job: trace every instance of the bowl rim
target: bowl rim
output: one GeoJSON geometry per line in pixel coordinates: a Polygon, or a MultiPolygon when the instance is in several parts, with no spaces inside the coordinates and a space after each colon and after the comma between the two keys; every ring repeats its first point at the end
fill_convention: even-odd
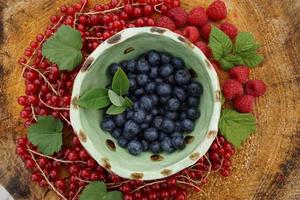
{"type": "Polygon", "coordinates": [[[218,125],[221,109],[221,94],[218,76],[213,66],[205,56],[201,50],[184,37],[173,32],[167,29],[156,27],[143,27],[139,28],[127,28],[111,37],[98,46],[86,59],[75,79],[72,94],[70,109],[70,120],[74,131],[79,138],[82,145],[89,153],[101,166],[123,178],[132,179],[152,180],[157,179],[165,178],[174,174],[196,163],[208,150],[218,133],[218,125]],[[87,74],[87,72],[93,63],[100,54],[109,48],[130,38],[142,33],[164,36],[169,38],[190,48],[194,53],[198,55],[200,60],[204,61],[205,66],[204,66],[209,76],[214,97],[212,117],[209,122],[208,130],[203,139],[190,155],[184,158],[179,161],[160,170],[152,171],[134,171],[127,169],[112,163],[99,152],[97,151],[88,135],[85,132],[80,119],[80,113],[76,101],[79,96],[81,88],[81,84],[87,74]]]}

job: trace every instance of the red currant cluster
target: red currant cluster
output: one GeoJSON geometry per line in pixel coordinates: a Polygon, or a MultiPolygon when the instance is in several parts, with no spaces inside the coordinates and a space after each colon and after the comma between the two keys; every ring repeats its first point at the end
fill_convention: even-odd
{"type": "MultiPolygon", "coordinates": [[[[51,23],[43,34],[38,34],[35,40],[30,42],[30,46],[24,50],[24,57],[19,59],[19,63],[23,68],[22,74],[25,79],[25,95],[18,98],[18,102],[23,108],[20,114],[25,121],[25,128],[36,122],[38,116],[51,115],[65,122],[64,133],[70,132],[69,111],[73,82],[80,67],[70,72],[59,71],[58,66],[48,61],[42,54],[42,45],[46,39],[52,36],[61,25],[65,24],[77,29],[81,33],[83,44],[82,52],[85,57],[91,53],[100,43],[124,28],[130,27],[155,26],[153,12],[166,13],[169,9],[180,6],[180,0],[112,0],[107,4],[97,4],[89,10],[87,0],[83,0],[71,6],[61,6],[61,15],[53,15],[50,19],[51,23]]],[[[234,153],[234,149],[221,135],[216,139],[208,153],[193,166],[167,179],[147,182],[136,180],[126,180],[107,171],[96,163],[81,145],[78,139],[75,135],[70,145],[66,145],[61,151],[51,156],[47,156],[38,152],[36,147],[29,143],[27,138],[19,138],[17,145],[16,152],[24,162],[26,167],[32,171],[31,179],[42,187],[47,187],[55,191],[60,198],[66,200],[75,200],[83,189],[89,182],[97,180],[104,181],[109,189],[123,191],[125,200],[136,199],[146,200],[165,199],[175,199],[179,200],[188,198],[186,188],[193,188],[199,192],[201,185],[207,182],[208,175],[212,172],[220,171],[223,176],[228,176],[230,171],[230,158],[234,153]]]]}

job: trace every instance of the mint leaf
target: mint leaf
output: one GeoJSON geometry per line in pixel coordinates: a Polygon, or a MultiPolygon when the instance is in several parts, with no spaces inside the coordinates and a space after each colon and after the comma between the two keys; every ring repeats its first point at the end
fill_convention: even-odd
{"type": "Polygon", "coordinates": [[[117,115],[123,113],[126,109],[126,107],[121,107],[123,106],[119,107],[114,105],[111,105],[106,112],[106,114],[113,115],[117,115]]]}
{"type": "Polygon", "coordinates": [[[102,182],[98,181],[94,182],[92,182],[87,185],[82,192],[79,197],[80,200],[104,200],[105,197],[107,193],[106,185],[102,182]]]}
{"type": "Polygon", "coordinates": [[[81,51],[82,45],[81,35],[80,32],[68,26],[62,25],[58,30],[55,34],[55,35],[51,37],[43,44],[42,51],[43,56],[50,60],[52,62],[58,65],[59,69],[62,70],[66,70],[71,71],[81,63],[83,58],[81,51]]]}
{"type": "Polygon", "coordinates": [[[212,50],[213,55],[215,59],[219,61],[220,59],[231,52],[233,47],[233,44],[231,40],[224,32],[219,29],[215,27],[212,27],[209,40],[209,46],[212,50]]]}
{"type": "Polygon", "coordinates": [[[46,116],[42,117],[39,117],[37,122],[36,124],[32,124],[28,129],[28,138],[31,143],[37,146],[38,146],[39,151],[46,155],[51,155],[56,152],[60,151],[63,143],[62,140],[62,135],[63,123],[59,120],[58,120],[51,116],[46,116]]]}
{"type": "Polygon", "coordinates": [[[133,103],[128,97],[125,97],[123,102],[123,106],[126,107],[130,107],[134,104],[133,103]]]}
{"type": "Polygon", "coordinates": [[[104,196],[103,200],[122,200],[123,197],[121,192],[117,191],[111,191],[113,192],[108,192],[106,196],[104,196]]]}
{"type": "Polygon", "coordinates": [[[247,139],[251,133],[255,132],[256,130],[256,125],[255,118],[252,114],[248,113],[240,113],[234,110],[230,109],[223,109],[219,124],[219,128],[222,135],[230,142],[231,142],[234,146],[239,147],[241,146],[241,142],[247,139]]]}
{"type": "Polygon", "coordinates": [[[118,107],[122,106],[123,104],[124,98],[121,96],[120,96],[117,94],[112,90],[108,90],[108,95],[110,100],[112,104],[118,107]]]}
{"type": "Polygon", "coordinates": [[[129,87],[129,81],[124,71],[120,68],[119,67],[117,71],[114,75],[112,82],[112,90],[118,94],[119,95],[123,95],[128,93],[129,87]]]}
{"type": "Polygon", "coordinates": [[[90,90],[89,90],[85,93],[78,99],[77,104],[81,107],[88,109],[100,109],[108,106],[109,104],[110,106],[110,100],[108,94],[108,90],[103,88],[95,88],[90,90]]]}

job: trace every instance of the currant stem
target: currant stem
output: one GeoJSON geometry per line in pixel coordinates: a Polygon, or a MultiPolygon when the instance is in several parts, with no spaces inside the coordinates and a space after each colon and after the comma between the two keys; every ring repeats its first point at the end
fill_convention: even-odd
{"type": "Polygon", "coordinates": [[[164,4],[164,2],[157,4],[154,6],[154,10],[159,13],[163,13],[158,9],[158,6],[160,6],[164,4]]]}
{"type": "Polygon", "coordinates": [[[31,109],[33,118],[36,122],[37,120],[34,109],[33,105],[31,105],[31,109]]]}
{"type": "Polygon", "coordinates": [[[211,171],[212,165],[209,159],[206,155],[204,155],[207,160],[209,164],[209,171],[208,169],[207,174],[204,179],[207,179],[211,171]]]}
{"type": "Polygon", "coordinates": [[[74,163],[78,163],[85,164],[85,162],[81,161],[70,161],[58,159],[53,157],[42,154],[33,150],[29,148],[27,150],[32,154],[38,155],[46,158],[54,160],[58,162],[65,163],[71,163],[69,164],[74,163]]]}
{"type": "Polygon", "coordinates": [[[37,72],[44,80],[49,86],[53,92],[57,95],[59,95],[57,91],[56,91],[52,85],[48,80],[43,74],[44,73],[42,73],[38,70],[27,64],[21,64],[24,66],[28,68],[37,72]]]}
{"type": "Polygon", "coordinates": [[[44,102],[41,97],[41,92],[39,95],[39,100],[40,100],[42,104],[51,109],[56,110],[70,110],[70,108],[68,108],[54,107],[49,105],[44,102]]]}
{"type": "Polygon", "coordinates": [[[119,183],[107,183],[108,187],[111,188],[115,188],[121,186],[126,183],[130,182],[132,180],[126,180],[128,181],[124,181],[119,183]]]}
{"type": "Polygon", "coordinates": [[[29,155],[30,153],[31,157],[35,163],[38,169],[41,173],[42,175],[45,179],[48,184],[56,194],[62,198],[63,200],[67,200],[67,198],[65,197],[58,191],[56,189],[51,183],[48,178],[43,171],[39,165],[34,157],[32,152],[30,148],[27,146],[28,151],[29,149],[29,155]]]}
{"type": "Polygon", "coordinates": [[[103,38],[99,37],[101,38],[95,37],[85,37],[85,39],[90,40],[103,40],[103,38]]]}
{"type": "Polygon", "coordinates": [[[82,182],[88,183],[92,183],[90,182],[92,181],[84,180],[76,176],[75,177],[76,179],[82,182]]]}
{"type": "Polygon", "coordinates": [[[200,187],[197,186],[193,184],[183,181],[176,181],[180,184],[182,184],[190,186],[195,188],[199,191],[201,191],[200,187]]]}
{"type": "MultiPolygon", "coordinates": [[[[124,5],[122,6],[116,7],[112,9],[104,10],[106,11],[92,12],[83,13],[81,12],[76,14],[88,15],[91,15],[104,14],[112,12],[118,11],[124,8],[125,7],[124,5]]],[[[132,4],[132,6],[143,6],[148,4],[145,3],[136,3],[132,4]]]]}
{"type": "Polygon", "coordinates": [[[84,187],[80,187],[75,195],[72,199],[73,200],[75,200],[76,199],[78,195],[81,191],[83,188],[84,187]]]}
{"type": "Polygon", "coordinates": [[[145,187],[159,183],[162,183],[166,181],[164,180],[160,180],[162,181],[158,181],[150,183],[145,184],[137,188],[130,193],[133,193],[140,190],[141,189],[145,187]]]}
{"type": "Polygon", "coordinates": [[[59,113],[62,118],[70,125],[71,125],[71,123],[63,114],[59,113]]]}

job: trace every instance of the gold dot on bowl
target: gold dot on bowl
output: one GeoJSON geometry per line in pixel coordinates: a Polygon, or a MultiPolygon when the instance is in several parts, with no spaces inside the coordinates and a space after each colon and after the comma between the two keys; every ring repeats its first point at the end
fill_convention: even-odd
{"type": "Polygon", "coordinates": [[[208,68],[212,68],[213,67],[210,62],[206,59],[205,60],[206,65],[208,68]]]}
{"type": "Polygon", "coordinates": [[[162,34],[165,32],[166,32],[166,30],[161,28],[156,27],[152,27],[150,30],[150,32],[156,32],[162,34]]]}
{"type": "Polygon", "coordinates": [[[144,176],[144,174],[142,173],[133,173],[129,176],[133,179],[138,180],[143,178],[144,176]]]}
{"type": "Polygon", "coordinates": [[[128,48],[124,50],[124,54],[127,54],[135,50],[133,47],[128,47],[128,48]]]}
{"type": "Polygon", "coordinates": [[[71,103],[75,110],[76,109],[77,111],[78,107],[78,104],[77,103],[78,97],[74,97],[71,102],[71,103]]]}
{"type": "Polygon", "coordinates": [[[79,136],[80,141],[85,142],[86,142],[86,137],[85,133],[81,130],[80,129],[79,136]]]}
{"type": "Polygon", "coordinates": [[[165,158],[163,156],[156,154],[155,154],[150,157],[152,161],[157,161],[155,162],[160,161],[161,161],[165,158]]]}
{"type": "Polygon", "coordinates": [[[219,131],[216,131],[212,130],[208,132],[207,135],[208,138],[212,138],[216,136],[218,132],[219,131]]]}
{"type": "Polygon", "coordinates": [[[116,151],[116,147],[114,142],[112,140],[108,139],[107,138],[106,143],[107,147],[112,151],[116,151]]]}
{"type": "Polygon", "coordinates": [[[194,47],[194,46],[190,41],[185,38],[181,36],[179,36],[178,39],[180,41],[187,44],[189,47],[193,49],[194,47]]]}
{"type": "Polygon", "coordinates": [[[102,165],[105,169],[110,170],[111,168],[111,164],[109,163],[109,159],[107,158],[101,158],[101,161],[103,165],[102,165]]]}
{"type": "Polygon", "coordinates": [[[79,70],[83,72],[86,71],[94,60],[94,58],[92,57],[88,57],[84,63],[81,69],[79,70]]]}
{"type": "Polygon", "coordinates": [[[197,78],[198,76],[197,72],[193,69],[191,68],[190,67],[189,71],[192,77],[193,78],[197,78]]]}
{"type": "Polygon", "coordinates": [[[186,144],[191,144],[194,140],[194,136],[189,135],[184,138],[186,144]]]}
{"type": "Polygon", "coordinates": [[[172,174],[172,170],[170,169],[163,169],[161,172],[162,175],[164,176],[168,176],[172,174]]]}
{"type": "Polygon", "coordinates": [[[196,152],[194,153],[192,153],[189,157],[190,159],[194,161],[198,159],[200,157],[200,153],[196,152]]]}
{"type": "Polygon", "coordinates": [[[121,35],[119,34],[117,34],[113,36],[107,40],[107,43],[112,44],[116,43],[121,40],[121,35]]]}
{"type": "Polygon", "coordinates": [[[217,90],[215,94],[216,96],[216,102],[221,102],[221,96],[222,98],[221,94],[221,91],[219,90],[217,90]]]}

